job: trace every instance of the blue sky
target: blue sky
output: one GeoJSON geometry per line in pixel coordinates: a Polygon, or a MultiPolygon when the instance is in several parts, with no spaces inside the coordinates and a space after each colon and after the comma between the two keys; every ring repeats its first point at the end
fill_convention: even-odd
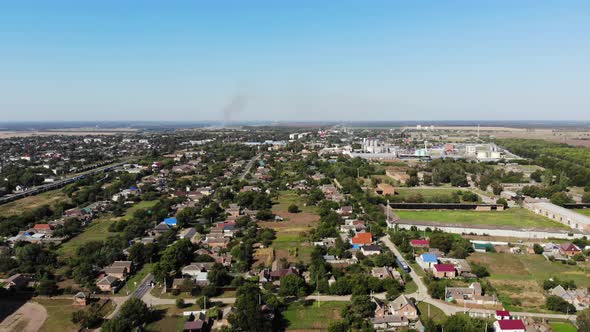
{"type": "Polygon", "coordinates": [[[456,120],[480,119],[590,120],[590,2],[584,1],[260,1],[52,1],[6,1],[0,4],[0,112],[3,120],[221,120],[224,107],[238,96],[244,103],[231,116],[231,120],[456,120]]]}

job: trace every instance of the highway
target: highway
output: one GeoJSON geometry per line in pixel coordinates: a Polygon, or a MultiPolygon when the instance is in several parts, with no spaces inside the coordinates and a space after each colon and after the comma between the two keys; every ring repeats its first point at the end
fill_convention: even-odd
{"type": "Polygon", "coordinates": [[[0,198],[0,205],[21,199],[29,196],[33,196],[48,191],[58,189],[82,179],[89,175],[96,174],[104,172],[108,172],[117,167],[119,167],[127,163],[130,158],[126,158],[126,160],[120,161],[108,161],[90,166],[86,167],[87,170],[67,177],[61,180],[55,182],[37,186],[20,193],[6,195],[0,198]]]}

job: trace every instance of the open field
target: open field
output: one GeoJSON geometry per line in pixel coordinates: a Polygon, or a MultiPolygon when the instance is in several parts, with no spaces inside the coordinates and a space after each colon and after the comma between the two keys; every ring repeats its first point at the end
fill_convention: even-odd
{"type": "Polygon", "coordinates": [[[0,216],[7,216],[11,215],[20,214],[24,211],[31,210],[42,206],[47,205],[51,206],[57,203],[69,201],[69,198],[64,194],[62,190],[53,190],[41,194],[20,199],[0,206],[0,216]]]}
{"type": "Polygon", "coordinates": [[[284,221],[270,222],[263,222],[259,224],[263,227],[271,228],[276,231],[276,238],[273,242],[272,247],[274,250],[275,259],[286,258],[292,262],[297,262],[301,260],[308,262],[313,248],[302,235],[317,225],[320,217],[315,212],[315,207],[307,207],[303,206],[303,200],[295,193],[291,191],[285,191],[280,193],[278,200],[278,204],[273,205],[272,212],[284,218],[284,221]],[[297,204],[302,212],[296,213],[289,213],[287,210],[290,204],[297,204]]]}
{"type": "Polygon", "coordinates": [[[288,190],[290,191],[284,191],[280,192],[277,200],[273,206],[272,211],[276,214],[283,213],[287,213],[289,205],[294,204],[298,205],[299,209],[304,212],[312,213],[316,213],[316,206],[305,206],[305,199],[297,194],[296,192],[288,190]]]}
{"type": "Polygon", "coordinates": [[[105,218],[100,218],[93,221],[90,226],[83,230],[83,232],[71,239],[65,243],[58,249],[58,253],[63,256],[70,256],[74,254],[77,248],[84,244],[88,242],[93,241],[105,240],[109,235],[115,234],[108,231],[109,226],[114,222],[108,217],[103,217],[105,218]]]}
{"type": "Polygon", "coordinates": [[[44,306],[47,310],[48,316],[45,322],[39,332],[50,332],[59,331],[64,332],[77,331],[78,326],[71,322],[72,313],[82,309],[81,307],[74,306],[71,299],[35,299],[34,301],[44,306]]]}
{"type": "Polygon", "coordinates": [[[507,226],[529,228],[570,229],[565,225],[561,224],[522,208],[513,208],[503,211],[482,212],[469,210],[395,210],[395,212],[401,219],[421,221],[428,221],[457,224],[489,225],[500,226],[507,226]]]}
{"type": "Polygon", "coordinates": [[[422,320],[423,321],[429,318],[433,320],[437,323],[442,323],[446,320],[446,316],[443,311],[436,307],[425,302],[421,302],[417,304],[417,306],[419,311],[419,315],[422,320]]]}
{"type": "Polygon", "coordinates": [[[290,323],[287,327],[287,331],[327,331],[329,324],[333,321],[339,320],[341,317],[340,313],[342,309],[347,303],[345,302],[321,302],[318,307],[318,303],[304,302],[299,301],[290,304],[286,311],[283,312],[283,317],[290,323]]]}
{"type": "Polygon", "coordinates": [[[255,267],[260,266],[264,266],[268,267],[271,266],[273,261],[274,261],[274,252],[273,248],[260,248],[255,250],[254,255],[254,261],[253,266],[255,267]]]}
{"type": "Polygon", "coordinates": [[[508,310],[521,309],[540,311],[545,310],[541,307],[546,302],[542,286],[543,281],[551,277],[557,277],[568,280],[574,280],[578,287],[590,287],[590,274],[584,272],[581,267],[567,265],[557,262],[550,262],[540,255],[517,255],[505,253],[474,253],[469,256],[468,261],[486,266],[492,275],[488,279],[494,288],[498,291],[498,295],[508,310]]]}

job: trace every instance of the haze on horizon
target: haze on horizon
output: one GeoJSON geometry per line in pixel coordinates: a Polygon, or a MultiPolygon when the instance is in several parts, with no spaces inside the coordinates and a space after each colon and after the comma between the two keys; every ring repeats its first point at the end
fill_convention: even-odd
{"type": "Polygon", "coordinates": [[[431,1],[413,2],[391,1],[125,1],[7,1],[0,5],[0,109],[2,121],[79,120],[199,121],[206,120],[229,121],[260,120],[293,121],[341,120],[358,121],[403,120],[590,120],[590,22],[590,1],[544,2],[531,0],[515,1],[431,1]]]}

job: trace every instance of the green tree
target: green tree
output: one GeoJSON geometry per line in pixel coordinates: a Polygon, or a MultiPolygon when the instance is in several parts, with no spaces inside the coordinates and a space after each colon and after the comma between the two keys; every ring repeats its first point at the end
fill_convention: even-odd
{"type": "Polygon", "coordinates": [[[291,204],[290,206],[289,204],[288,211],[290,213],[299,213],[300,211],[299,207],[295,204],[291,204]]]}
{"type": "Polygon", "coordinates": [[[554,205],[564,206],[565,204],[569,204],[574,203],[573,199],[568,196],[565,192],[555,192],[551,197],[551,203],[556,204],[554,205]]]}
{"type": "Polygon", "coordinates": [[[539,254],[539,255],[543,253],[544,251],[544,249],[540,244],[536,243],[533,245],[533,249],[535,254],[539,254]]]}
{"type": "Polygon", "coordinates": [[[264,320],[259,303],[260,290],[259,287],[251,283],[245,283],[244,285],[238,288],[235,305],[236,309],[234,313],[230,315],[229,320],[234,330],[243,331],[263,331],[264,326],[263,322],[264,320]]]}
{"type": "Polygon", "coordinates": [[[280,281],[280,289],[279,293],[283,296],[296,296],[300,297],[305,296],[306,292],[306,285],[305,281],[301,277],[294,274],[290,274],[283,277],[280,281]]]}

